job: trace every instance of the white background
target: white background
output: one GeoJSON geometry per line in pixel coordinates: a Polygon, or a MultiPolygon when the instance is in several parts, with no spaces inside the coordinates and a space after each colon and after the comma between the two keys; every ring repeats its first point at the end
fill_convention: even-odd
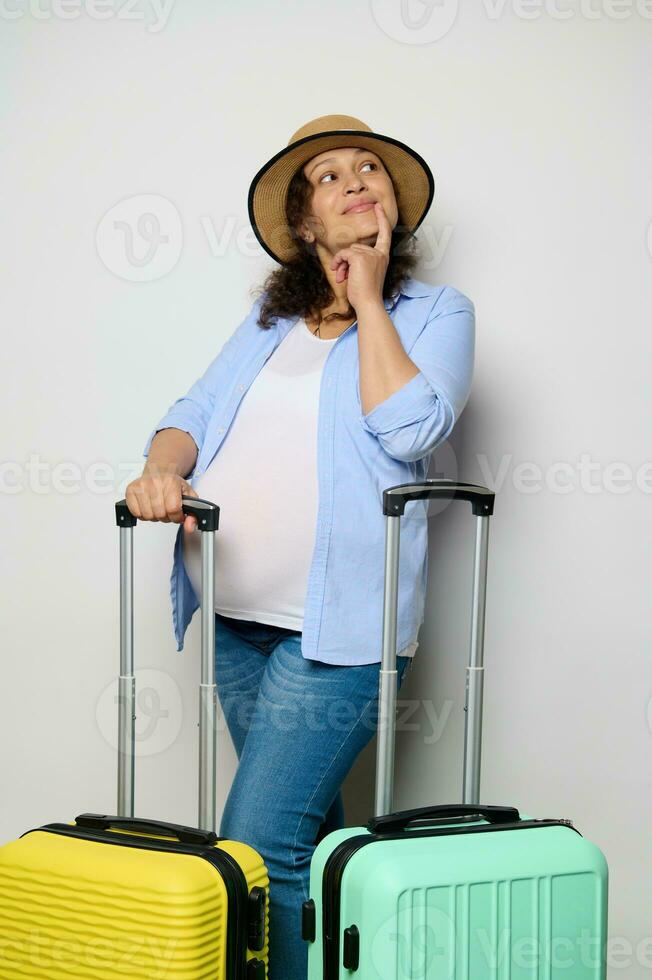
{"type": "MultiPolygon", "coordinates": [[[[154,424],[201,373],[252,305],[250,292],[273,266],[250,232],[245,198],[253,175],[310,118],[332,112],[349,113],[416,148],[430,163],[437,183],[434,205],[419,232],[422,259],[417,278],[454,285],[473,299],[478,317],[473,394],[449,443],[437,451],[430,473],[484,483],[498,492],[490,532],[482,800],[515,805],[531,815],[568,818],[606,853],[610,871],[610,976],[638,980],[652,976],[650,612],[650,396],[652,233],[650,104],[652,4],[602,1],[553,3],[414,4],[407,22],[396,2],[249,4],[100,5],[4,0],[0,21],[2,133],[2,519],[3,543],[0,734],[0,842],[33,827],[85,811],[115,812],[115,725],[112,684],[118,667],[118,538],[112,506],[141,468],[143,442],[154,424]],[[158,215],[160,240],[136,221],[145,211],[158,215]]],[[[399,695],[421,703],[398,736],[395,808],[459,800],[474,526],[467,504],[431,512],[429,606],[414,666],[399,695]]],[[[141,686],[159,697],[140,704],[137,813],[188,823],[196,822],[196,741],[199,617],[193,618],[183,655],[176,653],[168,594],[174,525],[146,524],[136,529],[137,655],[141,686]]],[[[345,785],[348,822],[364,822],[372,810],[375,738],[359,757],[345,785]]],[[[219,749],[219,812],[236,765],[233,746],[222,731],[219,749]]]]}

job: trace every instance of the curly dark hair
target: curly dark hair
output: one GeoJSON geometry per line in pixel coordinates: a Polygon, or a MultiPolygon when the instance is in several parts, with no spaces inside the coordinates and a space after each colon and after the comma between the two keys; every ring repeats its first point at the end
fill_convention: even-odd
{"type": "MultiPolygon", "coordinates": [[[[329,320],[348,320],[356,315],[351,303],[345,313],[332,313],[321,319],[321,311],[331,304],[335,297],[317,254],[315,243],[307,243],[297,231],[302,220],[308,215],[314,189],[300,166],[293,176],[288,189],[286,208],[288,228],[299,252],[298,257],[269,273],[262,286],[256,288],[252,295],[268,294],[260,310],[258,325],[265,330],[270,328],[272,319],[299,315],[305,318],[329,320]]],[[[399,203],[399,220],[392,232],[389,261],[383,288],[383,299],[395,295],[419,261],[416,237],[402,222],[399,203]]]]}

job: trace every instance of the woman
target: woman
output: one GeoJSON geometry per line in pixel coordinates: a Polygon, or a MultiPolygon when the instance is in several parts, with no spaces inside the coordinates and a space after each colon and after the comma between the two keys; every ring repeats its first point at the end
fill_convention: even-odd
{"type": "MultiPolygon", "coordinates": [[[[381,493],[388,486],[425,479],[432,450],[449,435],[469,396],[474,356],[474,308],[470,300],[452,287],[433,287],[408,276],[416,261],[412,236],[431,204],[435,184],[427,164],[415,151],[350,116],[333,115],[307,122],[255,175],[249,193],[249,214],[258,240],[281,267],[271,273],[253,307],[200,379],[168,409],[146,441],[144,475],[126,488],[127,505],[138,518],[179,523],[172,576],[173,621],[180,651],[188,622],[199,605],[199,536],[181,510],[181,493],[212,499],[221,506],[215,568],[216,678],[219,698],[239,760],[221,822],[220,835],[248,842],[264,857],[270,876],[270,980],[298,980],[306,976],[307,946],[300,936],[301,905],[308,898],[310,859],[321,836],[345,825],[340,785],[376,729],[382,617],[385,521],[381,493]]],[[[426,501],[413,502],[402,521],[397,640],[397,683],[399,688],[416,649],[419,625],[423,622],[427,568],[426,501]]]]}

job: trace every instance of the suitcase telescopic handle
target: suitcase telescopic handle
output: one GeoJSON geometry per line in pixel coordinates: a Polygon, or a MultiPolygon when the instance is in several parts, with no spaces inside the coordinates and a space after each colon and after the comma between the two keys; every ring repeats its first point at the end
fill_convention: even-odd
{"type": "Polygon", "coordinates": [[[181,843],[214,845],[219,839],[215,832],[207,831],[178,824],[142,818],[130,818],[90,813],[84,813],[75,818],[78,826],[94,829],[115,829],[135,831],[145,834],[151,834],[176,837],[181,843]]]}
{"type": "MultiPolygon", "coordinates": [[[[182,495],[182,510],[185,516],[194,516],[197,521],[198,529],[202,531],[218,530],[219,522],[219,507],[210,501],[188,495],[182,495]]],[[[123,527],[135,527],[138,519],[129,511],[125,498],[115,504],[117,525],[123,527]]]]}
{"type": "Polygon", "coordinates": [[[371,818],[367,824],[367,829],[375,833],[390,833],[404,830],[408,824],[415,820],[427,819],[431,820],[443,818],[480,815],[492,824],[511,823],[520,821],[520,815],[517,808],[506,806],[495,806],[475,804],[455,804],[453,805],[436,805],[401,811],[371,818]]]}
{"type": "Polygon", "coordinates": [[[382,638],[382,657],[379,678],[379,702],[376,771],[375,816],[391,814],[393,792],[397,681],[396,671],[400,521],[408,502],[427,499],[446,499],[470,502],[473,515],[477,518],[473,578],[473,599],[471,621],[470,657],[466,672],[465,721],[462,803],[477,805],[479,800],[483,685],[484,666],[483,659],[488,543],[488,524],[494,510],[495,492],[484,486],[447,479],[428,479],[419,482],[388,487],[383,493],[383,513],[386,518],[385,569],[382,638]]]}
{"type": "Polygon", "coordinates": [[[428,499],[456,499],[470,502],[474,516],[491,516],[493,512],[495,492],[483,486],[450,480],[438,479],[428,479],[419,483],[398,485],[386,489],[383,494],[383,515],[388,516],[403,516],[406,503],[413,500],[428,499]]]}
{"type": "MultiPolygon", "coordinates": [[[[215,675],[214,553],[215,535],[219,525],[219,507],[210,501],[188,495],[182,495],[182,510],[185,515],[195,517],[201,536],[201,675],[199,689],[199,781],[198,826],[201,830],[214,833],[216,825],[216,762],[217,706],[215,675]]],[[[118,741],[118,770],[117,811],[120,818],[134,818],[135,733],[136,699],[133,648],[133,532],[138,520],[129,510],[124,499],[115,504],[116,523],[120,530],[120,655],[118,741]]]]}

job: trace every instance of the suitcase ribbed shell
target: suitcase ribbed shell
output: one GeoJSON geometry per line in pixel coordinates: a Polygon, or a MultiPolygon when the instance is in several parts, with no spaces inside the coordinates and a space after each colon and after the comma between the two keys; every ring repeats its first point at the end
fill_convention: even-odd
{"type": "MultiPolygon", "coordinates": [[[[5,980],[69,980],[74,977],[86,980],[111,980],[117,976],[137,980],[227,980],[226,965],[227,890],[219,870],[201,856],[112,845],[36,830],[0,848],[0,976],[5,980]]],[[[256,885],[268,890],[267,870],[257,852],[245,844],[221,840],[215,845],[235,857],[247,878],[248,892],[256,885]]],[[[267,962],[267,912],[264,949],[247,955],[267,962]]],[[[146,836],[130,831],[113,831],[132,837],[146,836]]],[[[147,834],[147,840],[157,840],[157,835],[147,834]]]]}

